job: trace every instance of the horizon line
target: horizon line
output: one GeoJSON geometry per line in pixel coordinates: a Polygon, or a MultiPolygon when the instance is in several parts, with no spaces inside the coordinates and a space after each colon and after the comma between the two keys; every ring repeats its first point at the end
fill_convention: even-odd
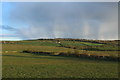
{"type": "Polygon", "coordinates": [[[109,41],[120,40],[120,39],[91,39],[79,38],[38,38],[36,39],[16,39],[10,40],[4,39],[6,40],[0,40],[1,41],[18,41],[31,40],[40,40],[45,39],[43,40],[48,39],[73,39],[86,40],[98,40],[109,41]]]}

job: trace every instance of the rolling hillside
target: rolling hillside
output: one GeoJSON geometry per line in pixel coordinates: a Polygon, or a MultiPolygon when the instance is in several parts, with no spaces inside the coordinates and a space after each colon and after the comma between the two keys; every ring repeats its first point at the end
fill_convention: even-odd
{"type": "Polygon", "coordinates": [[[118,41],[101,41],[89,40],[69,39],[41,39],[37,40],[33,40],[15,41],[3,41],[2,47],[3,69],[3,78],[118,78],[118,67],[119,51],[118,47],[119,47],[118,41]]]}

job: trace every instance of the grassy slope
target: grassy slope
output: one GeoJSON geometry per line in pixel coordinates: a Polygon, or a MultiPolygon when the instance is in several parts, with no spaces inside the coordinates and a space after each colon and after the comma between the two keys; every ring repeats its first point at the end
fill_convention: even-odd
{"type": "Polygon", "coordinates": [[[102,45],[104,44],[101,44],[94,43],[86,42],[79,42],[67,41],[62,41],[62,44],[65,45],[69,45],[78,46],[82,46],[86,45],[90,46],[94,46],[99,45],[97,46],[102,45]]]}
{"type": "Polygon", "coordinates": [[[28,45],[41,46],[60,46],[60,45],[54,42],[50,41],[23,41],[20,43],[18,43],[24,45],[28,45]]]}
{"type": "MultiPolygon", "coordinates": [[[[3,47],[3,77],[10,78],[21,78],[26,77],[26,78],[30,77],[35,78],[51,78],[55,77],[60,78],[70,77],[83,78],[93,78],[91,77],[100,78],[117,78],[118,76],[118,64],[117,62],[107,61],[100,61],[84,59],[74,58],[70,57],[52,56],[47,56],[41,55],[39,56],[37,55],[21,53],[22,50],[27,49],[32,49],[42,51],[59,52],[73,51],[73,49],[66,48],[60,47],[55,47],[60,44],[56,44],[56,45],[49,43],[51,44],[47,44],[44,42],[39,43],[38,41],[36,44],[34,41],[32,45],[28,42],[29,43],[25,42],[21,44],[4,44],[3,47]],[[7,52],[5,54],[5,51],[9,51],[7,52]],[[40,44],[38,46],[38,43],[40,44]],[[13,52],[16,51],[18,52],[13,52]],[[44,43],[46,44],[42,44],[44,43]]],[[[93,52],[95,51],[89,51],[89,53],[95,53],[93,52]]],[[[100,51],[97,53],[101,53],[100,51]]],[[[88,44],[87,42],[86,44],[88,44]]],[[[111,53],[110,51],[109,53],[111,53]]],[[[96,53],[96,50],[95,52],[96,53]]]]}
{"type": "MultiPolygon", "coordinates": [[[[27,46],[29,45],[15,44],[4,44],[3,46],[2,44],[3,50],[3,52],[8,51],[15,51],[22,52],[24,50],[33,50],[37,51],[50,52],[68,52],[69,51],[74,52],[74,49],[66,48],[62,47],[48,46],[37,46],[31,45],[27,46]]],[[[83,53],[92,54],[105,55],[119,56],[118,55],[117,53],[119,52],[115,51],[103,51],[105,52],[101,51],[91,51],[79,50],[79,53],[83,53]]]]}
{"type": "Polygon", "coordinates": [[[112,51],[119,50],[118,46],[119,47],[120,47],[120,46],[115,45],[117,44],[101,44],[88,42],[79,42],[67,41],[63,41],[60,43],[64,46],[73,46],[78,48],[76,49],[81,49],[82,46],[86,46],[86,49],[84,50],[93,51],[101,51],[99,50],[104,51],[112,51]],[[91,48],[90,49],[90,47],[91,47],[91,48]]]}
{"type": "Polygon", "coordinates": [[[2,53],[4,54],[3,59],[3,77],[12,78],[21,78],[26,77],[26,78],[30,77],[35,78],[51,78],[56,77],[63,78],[68,77],[85,78],[93,78],[91,77],[98,78],[117,78],[118,76],[118,69],[117,71],[118,66],[117,62],[110,62],[102,61],[98,61],[83,59],[69,57],[51,56],[45,56],[41,55],[41,56],[29,54],[19,53],[2,53]]]}

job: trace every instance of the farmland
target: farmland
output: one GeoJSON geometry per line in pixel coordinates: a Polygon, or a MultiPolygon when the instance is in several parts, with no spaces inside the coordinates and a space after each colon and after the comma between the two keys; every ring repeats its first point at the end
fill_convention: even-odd
{"type": "Polygon", "coordinates": [[[47,39],[43,40],[33,40],[15,41],[11,41],[7,42],[7,41],[2,44],[2,59],[3,63],[2,67],[2,74],[3,78],[118,78],[118,74],[119,52],[119,46],[118,41],[99,41],[87,40],[67,39],[55,39],[51,40],[47,39]],[[88,57],[89,56],[93,56],[93,55],[97,56],[101,56],[100,57],[88,57]],[[82,55],[86,55],[87,57],[81,57],[81,53],[82,55]],[[50,54],[44,54],[45,52],[50,54]],[[101,57],[102,55],[102,58],[99,58],[101,57]],[[64,55],[59,55],[62,54],[64,55]]]}

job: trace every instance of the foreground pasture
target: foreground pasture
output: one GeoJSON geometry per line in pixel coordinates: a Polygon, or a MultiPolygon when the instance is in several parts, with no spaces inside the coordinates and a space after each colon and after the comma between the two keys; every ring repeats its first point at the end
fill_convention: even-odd
{"type": "Polygon", "coordinates": [[[53,56],[49,56],[41,55],[40,56],[31,54],[15,53],[3,53],[3,78],[117,78],[118,76],[118,64],[117,62],[101,61],[97,61],[85,59],[74,58],[70,57],[53,56]]]}

